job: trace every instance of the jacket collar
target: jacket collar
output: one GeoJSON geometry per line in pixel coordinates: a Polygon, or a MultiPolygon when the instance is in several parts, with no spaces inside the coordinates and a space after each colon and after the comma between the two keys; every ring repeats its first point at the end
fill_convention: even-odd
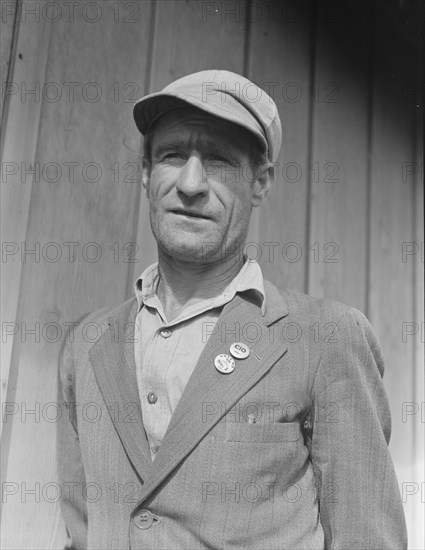
{"type": "Polygon", "coordinates": [[[136,472],[142,480],[151,475],[152,463],[147,439],[143,424],[140,400],[137,388],[136,370],[134,356],[135,322],[137,304],[136,300],[132,299],[127,301],[113,311],[108,319],[108,328],[97,342],[89,349],[89,356],[96,379],[117,433],[136,472]]]}

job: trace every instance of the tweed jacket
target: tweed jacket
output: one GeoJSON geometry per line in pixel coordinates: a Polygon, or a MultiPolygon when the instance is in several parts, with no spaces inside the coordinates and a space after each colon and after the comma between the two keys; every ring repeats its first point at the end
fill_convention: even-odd
{"type": "Polygon", "coordinates": [[[387,445],[390,437],[390,412],[382,381],[383,359],[371,326],[362,312],[339,303],[281,290],[265,280],[266,306],[265,316],[249,291],[238,295],[223,308],[215,330],[207,342],[177,406],[156,457],[152,463],[144,428],[136,379],[134,353],[136,299],[131,299],[110,312],[106,308],[84,317],[63,344],[59,364],[59,400],[66,410],[58,426],[58,466],[60,482],[64,485],[62,508],[68,534],[67,549],[183,549],[394,550],[407,548],[405,521],[397,482],[387,445]],[[235,371],[223,375],[214,366],[215,356],[228,352],[233,342],[244,342],[250,349],[249,358],[237,359],[235,371]]]}

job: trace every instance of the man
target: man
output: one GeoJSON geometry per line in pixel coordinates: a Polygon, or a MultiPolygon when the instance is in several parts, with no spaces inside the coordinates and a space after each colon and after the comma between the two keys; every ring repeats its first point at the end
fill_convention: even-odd
{"type": "Polygon", "coordinates": [[[390,413],[382,382],[383,360],[369,321],[358,311],[338,303],[279,289],[263,279],[259,265],[243,256],[252,208],[261,204],[268,193],[281,142],[281,124],[272,98],[243,77],[226,71],[205,71],[181,78],[159,92],[142,98],[133,109],[136,123],[145,138],[143,185],[150,204],[150,219],[158,250],[158,262],[146,269],[135,284],[135,297],[111,311],[103,309],[84,318],[64,346],[60,362],[60,397],[69,410],[58,430],[60,481],[73,491],[64,492],[63,511],[69,536],[67,548],[154,549],[236,548],[243,549],[406,549],[406,531],[398,487],[387,445],[390,435],[390,413]],[[83,336],[92,325],[100,330],[96,343],[83,336]]]}

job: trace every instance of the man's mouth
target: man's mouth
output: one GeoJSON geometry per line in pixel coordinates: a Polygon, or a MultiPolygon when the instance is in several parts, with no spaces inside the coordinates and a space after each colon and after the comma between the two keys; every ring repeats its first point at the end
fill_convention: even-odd
{"type": "Polygon", "coordinates": [[[211,219],[211,217],[207,215],[200,212],[184,209],[177,208],[175,209],[171,209],[170,212],[180,215],[194,218],[205,219],[211,219]]]}

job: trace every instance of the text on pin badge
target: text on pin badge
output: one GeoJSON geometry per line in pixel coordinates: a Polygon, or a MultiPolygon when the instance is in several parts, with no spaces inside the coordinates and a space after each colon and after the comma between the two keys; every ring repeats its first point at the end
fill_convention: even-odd
{"type": "Polygon", "coordinates": [[[215,357],[214,363],[217,370],[222,373],[225,374],[231,373],[235,368],[235,362],[233,358],[229,355],[227,354],[221,354],[215,357]]]}
{"type": "Polygon", "coordinates": [[[250,354],[250,350],[248,346],[245,344],[240,342],[236,342],[230,345],[230,352],[232,356],[239,359],[243,359],[247,358],[250,354]]]}

